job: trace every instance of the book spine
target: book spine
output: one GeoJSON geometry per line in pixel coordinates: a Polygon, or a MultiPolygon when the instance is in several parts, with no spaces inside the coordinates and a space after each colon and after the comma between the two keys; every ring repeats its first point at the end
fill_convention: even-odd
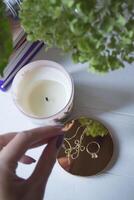
{"type": "Polygon", "coordinates": [[[5,79],[0,81],[0,88],[2,91],[6,91],[8,89],[12,82],[15,76],[20,69],[31,61],[32,59],[39,51],[44,45],[44,43],[42,42],[36,41],[38,42],[34,42],[22,57],[15,66],[9,75],[5,79]]]}
{"type": "Polygon", "coordinates": [[[13,17],[17,17],[18,16],[18,12],[20,8],[21,0],[4,0],[4,2],[7,8],[7,11],[8,15],[12,15],[13,17]]]}

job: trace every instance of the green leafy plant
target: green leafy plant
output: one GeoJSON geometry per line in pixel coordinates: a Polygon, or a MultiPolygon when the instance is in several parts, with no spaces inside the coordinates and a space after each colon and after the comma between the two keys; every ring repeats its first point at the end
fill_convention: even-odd
{"type": "Polygon", "coordinates": [[[97,137],[98,136],[104,137],[105,136],[108,134],[108,131],[105,127],[104,125],[99,122],[95,120],[86,118],[85,117],[81,117],[79,120],[79,122],[81,125],[86,127],[85,132],[87,136],[97,137]]]}
{"type": "Polygon", "coordinates": [[[66,52],[72,52],[72,56],[74,61],[83,63],[88,62],[91,70],[94,70],[100,72],[106,72],[117,69],[124,66],[124,61],[131,63],[134,61],[133,53],[134,49],[134,1],[130,0],[62,0],[23,0],[22,7],[20,14],[21,21],[24,28],[28,35],[28,39],[34,41],[39,39],[44,41],[47,43],[48,47],[52,47],[53,45],[62,49],[66,52]]]}
{"type": "Polygon", "coordinates": [[[8,62],[9,56],[10,56],[13,49],[12,38],[12,36],[10,28],[9,22],[6,15],[5,8],[3,1],[0,1],[0,74],[3,75],[3,71],[6,66],[8,62]]]}

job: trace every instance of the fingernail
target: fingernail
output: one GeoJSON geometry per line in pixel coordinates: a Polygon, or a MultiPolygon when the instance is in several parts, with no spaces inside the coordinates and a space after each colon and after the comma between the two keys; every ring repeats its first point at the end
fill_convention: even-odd
{"type": "Polygon", "coordinates": [[[64,126],[65,125],[58,125],[54,126],[55,129],[62,130],[64,126]]]}
{"type": "Polygon", "coordinates": [[[62,144],[64,140],[64,135],[59,135],[61,136],[58,136],[56,144],[57,149],[59,149],[62,144]]]}
{"type": "Polygon", "coordinates": [[[54,127],[58,128],[63,128],[64,126],[64,124],[59,124],[54,127]]]}
{"type": "Polygon", "coordinates": [[[35,163],[37,161],[34,159],[33,158],[32,163],[35,163]]]}

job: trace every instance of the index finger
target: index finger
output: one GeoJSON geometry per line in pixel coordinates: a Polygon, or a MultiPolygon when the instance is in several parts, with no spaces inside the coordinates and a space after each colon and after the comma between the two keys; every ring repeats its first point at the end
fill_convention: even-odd
{"type": "Polygon", "coordinates": [[[54,137],[58,135],[63,134],[61,130],[61,127],[57,126],[59,127],[43,127],[30,130],[19,133],[10,141],[8,145],[4,147],[5,148],[1,151],[1,155],[6,162],[8,163],[13,162],[17,163],[18,161],[27,150],[30,147],[36,142],[40,141],[42,139],[48,139],[54,137]]]}

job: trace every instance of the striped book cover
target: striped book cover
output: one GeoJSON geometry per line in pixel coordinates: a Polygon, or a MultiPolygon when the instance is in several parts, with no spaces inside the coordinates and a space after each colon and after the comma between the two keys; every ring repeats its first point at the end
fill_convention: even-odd
{"type": "Polygon", "coordinates": [[[18,12],[20,8],[21,0],[4,0],[4,2],[6,5],[8,14],[14,16],[12,17],[17,17],[18,16],[18,12]]]}

